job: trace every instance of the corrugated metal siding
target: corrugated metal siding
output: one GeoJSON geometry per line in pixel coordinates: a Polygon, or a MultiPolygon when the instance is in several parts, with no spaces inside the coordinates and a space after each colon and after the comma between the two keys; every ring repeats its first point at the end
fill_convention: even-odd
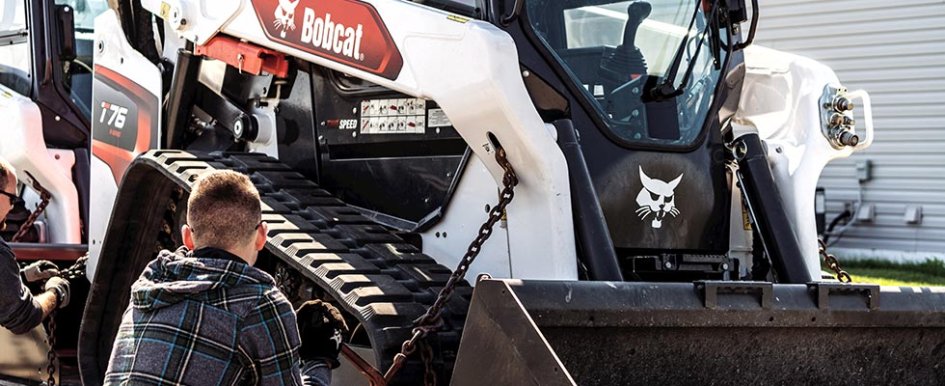
{"type": "Polygon", "coordinates": [[[762,4],[757,44],[813,58],[831,66],[848,89],[866,89],[872,96],[876,138],[871,148],[848,159],[835,161],[828,166],[821,177],[821,185],[827,189],[828,221],[843,209],[844,204],[857,201],[856,161],[871,160],[873,179],[862,184],[864,202],[876,206],[876,217],[872,223],[857,223],[848,230],[835,247],[861,250],[847,252],[868,257],[862,249],[894,250],[914,253],[914,257],[945,255],[945,0],[906,0],[893,2],[886,0],[764,0],[762,4]],[[919,225],[907,225],[903,218],[908,205],[921,205],[924,217],[919,225]]]}

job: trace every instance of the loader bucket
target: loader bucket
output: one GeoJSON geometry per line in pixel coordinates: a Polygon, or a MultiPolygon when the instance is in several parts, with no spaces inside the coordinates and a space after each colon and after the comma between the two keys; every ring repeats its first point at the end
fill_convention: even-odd
{"type": "Polygon", "coordinates": [[[452,385],[575,385],[676,384],[878,384],[942,384],[945,380],[945,288],[886,287],[832,283],[804,284],[781,284],[742,282],[657,283],[482,280],[476,286],[454,370],[452,385]]]}

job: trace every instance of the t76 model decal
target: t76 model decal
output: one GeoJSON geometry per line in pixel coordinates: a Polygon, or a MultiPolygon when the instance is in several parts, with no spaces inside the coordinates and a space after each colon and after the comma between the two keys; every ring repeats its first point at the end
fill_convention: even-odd
{"type": "Polygon", "coordinates": [[[398,76],[403,64],[403,60],[386,27],[372,5],[355,0],[252,0],[253,7],[267,36],[272,40],[356,68],[393,80],[398,76]]]}

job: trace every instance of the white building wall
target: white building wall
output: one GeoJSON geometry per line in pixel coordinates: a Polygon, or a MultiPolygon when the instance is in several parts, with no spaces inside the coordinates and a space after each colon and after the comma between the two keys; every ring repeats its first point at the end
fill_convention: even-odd
{"type": "Polygon", "coordinates": [[[837,242],[838,255],[903,259],[924,259],[930,257],[945,258],[945,0],[763,0],[761,6],[761,16],[756,40],[757,44],[810,57],[831,66],[849,89],[866,89],[872,96],[876,137],[872,147],[847,159],[833,162],[822,174],[820,185],[826,188],[828,222],[848,205],[858,200],[856,164],[867,160],[872,163],[872,179],[862,183],[863,204],[875,206],[875,218],[871,221],[854,223],[837,242]],[[921,207],[922,217],[918,224],[907,224],[904,217],[909,206],[921,207]]]}

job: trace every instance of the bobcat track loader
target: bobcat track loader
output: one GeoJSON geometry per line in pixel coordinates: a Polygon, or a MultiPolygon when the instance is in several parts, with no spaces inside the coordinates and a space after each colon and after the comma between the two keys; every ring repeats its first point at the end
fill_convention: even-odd
{"type": "Polygon", "coordinates": [[[868,94],[845,89],[830,68],[805,58],[751,45],[760,11],[737,0],[431,0],[414,2],[389,0],[123,0],[96,20],[92,129],[91,291],[82,325],[79,353],[83,383],[100,384],[132,282],[159,249],[177,247],[189,189],[201,172],[228,168],[248,174],[261,193],[270,239],[259,261],[293,302],[319,297],[339,305],[354,328],[345,338],[344,365],[334,376],[337,384],[665,384],[941,383],[945,376],[945,291],[933,288],[893,288],[838,282],[822,276],[814,213],[816,183],[825,164],[869,146],[874,136],[868,94]]]}

